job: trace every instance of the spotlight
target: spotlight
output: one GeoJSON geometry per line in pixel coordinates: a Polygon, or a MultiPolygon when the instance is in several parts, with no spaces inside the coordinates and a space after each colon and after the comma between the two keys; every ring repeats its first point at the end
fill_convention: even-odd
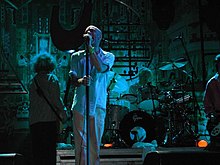
{"type": "Polygon", "coordinates": [[[200,148],[204,148],[208,146],[208,142],[204,140],[199,140],[196,142],[196,146],[200,148]]]}
{"type": "Polygon", "coordinates": [[[113,147],[113,144],[111,143],[109,144],[104,144],[105,149],[106,148],[109,148],[113,147]]]}

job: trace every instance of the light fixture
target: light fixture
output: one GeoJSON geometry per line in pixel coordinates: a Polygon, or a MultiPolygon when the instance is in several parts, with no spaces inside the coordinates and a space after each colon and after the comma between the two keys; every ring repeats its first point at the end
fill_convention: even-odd
{"type": "Polygon", "coordinates": [[[204,148],[208,146],[208,142],[204,140],[199,140],[196,142],[196,146],[200,148],[204,148]]]}

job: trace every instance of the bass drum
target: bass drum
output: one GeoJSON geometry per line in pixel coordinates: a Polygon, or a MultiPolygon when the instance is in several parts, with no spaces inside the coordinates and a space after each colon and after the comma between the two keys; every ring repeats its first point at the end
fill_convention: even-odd
{"type": "Polygon", "coordinates": [[[152,116],[145,112],[140,110],[136,110],[130,112],[124,116],[124,117],[120,123],[119,128],[121,137],[125,142],[127,145],[131,147],[134,143],[139,142],[143,142],[150,143],[154,140],[156,140],[158,145],[159,145],[163,144],[166,134],[166,130],[163,118],[161,117],[157,117],[153,118],[152,116]]]}

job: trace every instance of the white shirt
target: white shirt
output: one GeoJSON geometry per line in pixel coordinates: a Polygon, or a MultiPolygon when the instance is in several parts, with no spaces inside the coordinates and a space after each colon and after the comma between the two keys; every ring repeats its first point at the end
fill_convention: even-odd
{"type": "MultiPolygon", "coordinates": [[[[89,73],[92,79],[92,81],[89,88],[89,104],[90,116],[94,116],[96,107],[106,109],[107,93],[108,77],[108,73],[111,67],[113,66],[115,57],[112,53],[104,51],[100,48],[100,52],[98,55],[104,64],[108,65],[109,69],[108,71],[102,73],[98,72],[96,68],[95,67],[90,65],[90,61],[89,64],[89,73]]],[[[86,55],[84,49],[83,51],[79,51],[75,53],[71,56],[71,72],[72,72],[80,78],[86,75],[86,55]]],[[[75,93],[73,101],[72,110],[76,110],[81,114],[83,115],[86,109],[86,87],[82,85],[79,87],[77,87],[75,93]]]]}

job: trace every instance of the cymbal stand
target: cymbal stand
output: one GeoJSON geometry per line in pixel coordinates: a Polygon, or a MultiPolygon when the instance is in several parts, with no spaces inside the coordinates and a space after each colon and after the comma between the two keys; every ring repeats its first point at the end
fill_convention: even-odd
{"type": "Polygon", "coordinates": [[[162,99],[160,103],[161,103],[160,106],[160,110],[162,114],[160,114],[164,117],[165,121],[165,130],[166,130],[164,139],[163,140],[162,145],[163,145],[168,147],[173,145],[172,142],[173,135],[174,121],[173,117],[174,115],[173,116],[174,109],[173,104],[171,104],[174,100],[173,94],[169,92],[165,92],[164,94],[164,98],[162,99]]]}
{"type": "MultiPolygon", "coordinates": [[[[199,111],[199,114],[201,114],[201,112],[198,104],[198,102],[196,98],[195,91],[195,79],[197,79],[198,78],[196,74],[195,70],[190,59],[187,49],[184,43],[183,37],[179,37],[178,39],[180,40],[182,45],[185,52],[185,54],[192,70],[191,83],[192,87],[192,91],[193,103],[194,116],[196,123],[198,120],[197,115],[199,111]]],[[[198,132],[198,124],[196,124],[195,127],[195,131],[198,132]]]]}
{"type": "Polygon", "coordinates": [[[169,103],[166,103],[166,108],[164,109],[166,109],[168,113],[167,118],[168,118],[168,122],[167,133],[165,138],[163,144],[167,146],[172,146],[173,144],[173,139],[172,141],[174,132],[173,130],[174,126],[173,111],[174,108],[172,107],[173,105],[169,103]]]}
{"type": "Polygon", "coordinates": [[[175,144],[176,144],[179,138],[185,135],[184,134],[186,131],[188,135],[191,135],[189,136],[194,138],[192,139],[196,141],[198,137],[196,133],[192,128],[193,124],[195,126],[196,124],[189,119],[188,115],[184,110],[180,110],[181,116],[182,121],[183,119],[182,129],[172,138],[172,142],[175,144]]]}

